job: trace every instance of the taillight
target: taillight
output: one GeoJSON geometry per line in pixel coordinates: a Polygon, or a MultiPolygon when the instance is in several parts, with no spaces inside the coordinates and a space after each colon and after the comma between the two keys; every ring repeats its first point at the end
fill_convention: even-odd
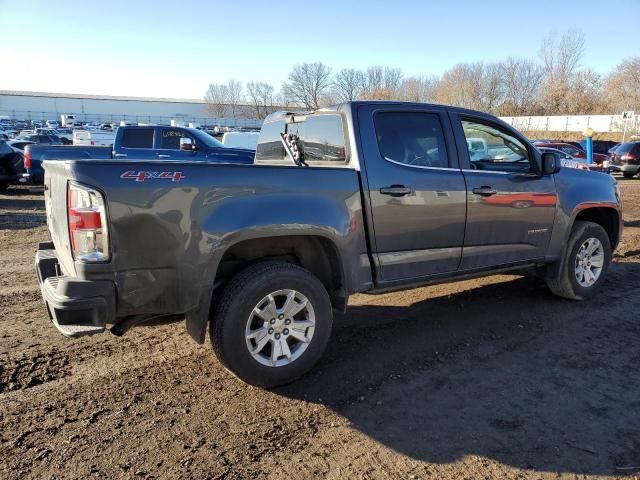
{"type": "Polygon", "coordinates": [[[25,150],[24,161],[24,167],[25,169],[29,169],[32,167],[31,158],[31,154],[29,150],[27,150],[26,152],[25,150]]]}
{"type": "Polygon", "coordinates": [[[103,262],[109,260],[109,243],[104,199],[101,193],[90,188],[74,183],[68,183],[68,203],[67,207],[69,231],[73,256],[75,260],[86,262],[103,262]]]}

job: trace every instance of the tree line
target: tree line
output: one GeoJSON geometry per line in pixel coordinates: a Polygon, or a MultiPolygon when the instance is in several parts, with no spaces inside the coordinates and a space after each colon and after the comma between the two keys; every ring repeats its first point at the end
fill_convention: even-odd
{"type": "Polygon", "coordinates": [[[461,63],[455,65],[440,75],[405,76],[401,69],[382,66],[373,66],[362,70],[349,68],[335,72],[327,65],[321,62],[295,64],[279,91],[264,81],[251,81],[244,85],[234,79],[225,84],[210,84],[205,96],[207,114],[217,117],[227,116],[261,118],[282,107],[312,109],[340,102],[356,100],[397,100],[439,103],[475,109],[502,116],[611,114],[627,110],[640,111],[640,56],[624,60],[610,73],[602,75],[582,65],[585,52],[585,42],[583,32],[570,30],[559,35],[551,33],[542,42],[537,59],[509,57],[502,61],[461,63]]]}

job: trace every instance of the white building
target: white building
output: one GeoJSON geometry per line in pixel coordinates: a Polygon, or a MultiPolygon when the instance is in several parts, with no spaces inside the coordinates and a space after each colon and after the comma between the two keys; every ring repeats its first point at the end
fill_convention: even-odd
{"type": "MultiPolygon", "coordinates": [[[[98,123],[127,121],[131,122],[169,124],[173,118],[187,123],[192,122],[203,125],[225,125],[259,127],[262,121],[248,118],[233,118],[230,106],[224,118],[214,118],[206,114],[204,101],[192,99],[151,98],[116,96],[72,94],[0,90],[0,115],[6,115],[18,120],[52,120],[59,119],[61,114],[74,114],[79,121],[98,123]]],[[[251,116],[249,107],[242,106],[243,117],[251,116]]]]}

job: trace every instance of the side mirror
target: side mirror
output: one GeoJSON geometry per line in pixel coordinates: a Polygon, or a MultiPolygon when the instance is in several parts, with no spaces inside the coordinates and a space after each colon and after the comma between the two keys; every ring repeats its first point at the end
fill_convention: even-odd
{"type": "Polygon", "coordinates": [[[187,137],[181,137],[180,140],[180,150],[183,151],[190,151],[195,150],[195,146],[193,143],[192,139],[187,137]]]}
{"type": "Polygon", "coordinates": [[[551,152],[546,152],[541,154],[542,166],[542,171],[543,175],[551,175],[555,174],[559,172],[561,168],[561,160],[558,154],[551,152]]]}

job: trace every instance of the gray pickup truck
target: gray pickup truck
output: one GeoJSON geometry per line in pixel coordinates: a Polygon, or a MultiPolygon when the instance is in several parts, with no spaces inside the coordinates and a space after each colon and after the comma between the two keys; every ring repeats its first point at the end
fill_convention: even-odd
{"type": "Polygon", "coordinates": [[[618,185],[610,175],[562,167],[555,153],[541,154],[525,137],[493,116],[460,108],[412,103],[354,102],[303,114],[283,112],[273,114],[263,122],[254,165],[178,161],[98,159],[45,162],[45,202],[52,242],[40,244],[36,258],[37,274],[52,323],[67,337],[97,333],[109,326],[118,335],[137,323],[164,316],[184,316],[189,334],[202,344],[208,327],[214,352],[225,366],[244,381],[266,388],[288,383],[305,373],[319,360],[331,335],[333,310],[344,311],[351,293],[375,293],[510,271],[534,271],[543,276],[554,294],[579,301],[592,296],[600,289],[621,234],[622,214],[618,185]]]}

